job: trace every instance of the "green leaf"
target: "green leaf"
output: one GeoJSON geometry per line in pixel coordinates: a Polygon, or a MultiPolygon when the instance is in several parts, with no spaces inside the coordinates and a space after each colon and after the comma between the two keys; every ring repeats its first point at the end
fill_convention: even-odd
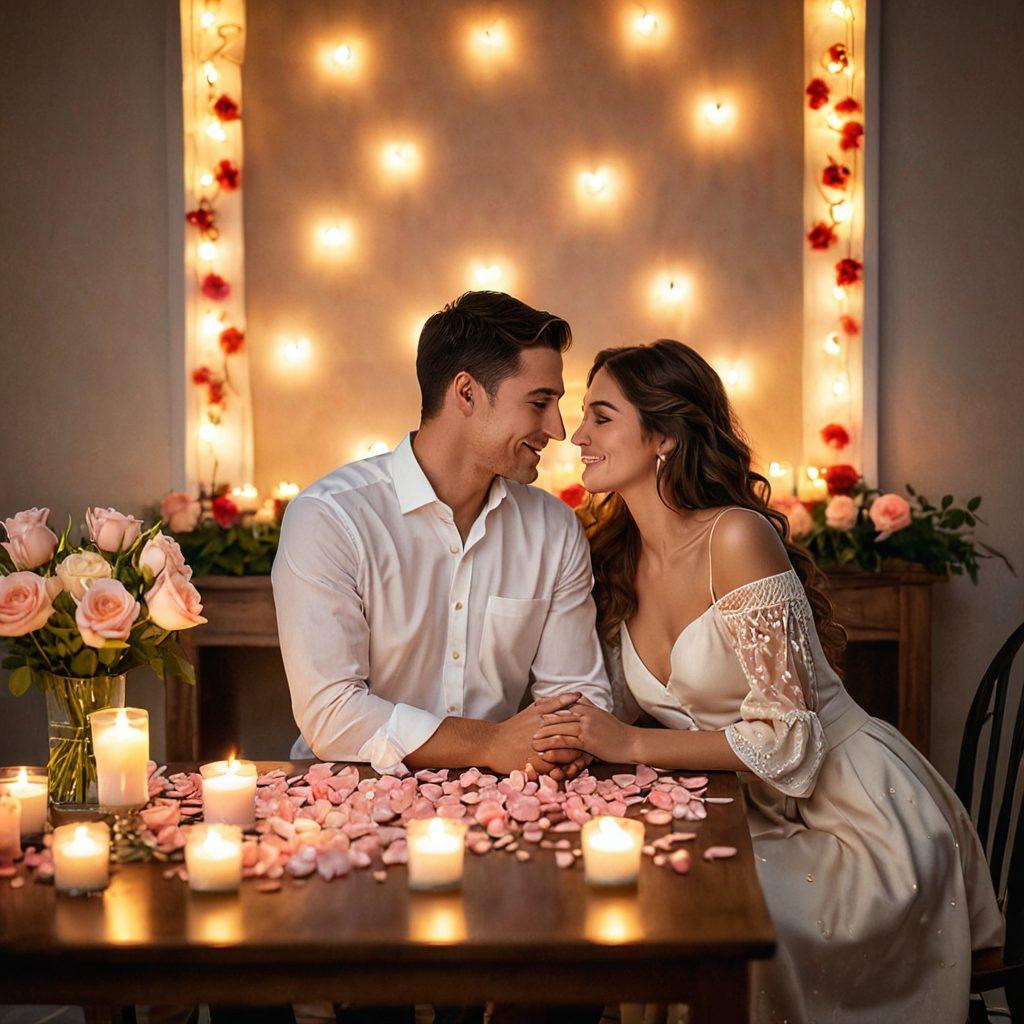
{"type": "Polygon", "coordinates": [[[167,644],[160,648],[163,664],[165,682],[168,675],[176,677],[191,685],[195,686],[195,675],[193,666],[174,646],[167,644]]]}
{"type": "Polygon", "coordinates": [[[954,500],[953,495],[948,494],[942,497],[941,504],[941,509],[944,511],[952,505],[954,500]]]}
{"type": "Polygon", "coordinates": [[[71,673],[75,676],[86,678],[94,675],[99,663],[96,652],[91,647],[84,647],[72,660],[70,665],[71,673]]]}
{"type": "Polygon", "coordinates": [[[11,672],[8,679],[8,686],[11,693],[15,696],[21,696],[29,689],[32,681],[32,671],[28,665],[22,665],[11,672]]]}
{"type": "Polygon", "coordinates": [[[108,668],[113,666],[121,656],[121,650],[114,647],[109,647],[105,646],[97,651],[98,660],[103,666],[108,668]]]}
{"type": "Polygon", "coordinates": [[[916,496],[917,493],[913,487],[909,483],[905,485],[905,486],[908,493],[912,496],[916,496]]]}
{"type": "Polygon", "coordinates": [[[973,512],[977,510],[980,505],[982,500],[980,496],[976,496],[968,501],[967,506],[968,511],[973,512]]]}

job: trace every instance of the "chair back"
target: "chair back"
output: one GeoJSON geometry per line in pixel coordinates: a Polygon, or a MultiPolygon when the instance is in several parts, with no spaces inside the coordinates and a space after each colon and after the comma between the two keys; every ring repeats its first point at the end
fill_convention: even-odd
{"type": "Polygon", "coordinates": [[[1016,689],[1016,708],[1011,705],[1007,716],[1008,697],[1011,691],[1011,675],[1017,655],[1024,644],[1024,626],[1023,622],[1004,643],[987,669],[978,687],[966,721],[959,758],[955,789],[960,801],[972,816],[987,857],[995,890],[1000,899],[1006,922],[1005,963],[1014,965],[1024,961],[1024,814],[1016,807],[1022,786],[1021,767],[1024,756],[1024,686],[1016,689]],[[1000,755],[1007,720],[1013,721],[999,795],[1000,755]],[[984,767],[980,781],[980,791],[975,801],[975,786],[984,747],[984,767]]]}

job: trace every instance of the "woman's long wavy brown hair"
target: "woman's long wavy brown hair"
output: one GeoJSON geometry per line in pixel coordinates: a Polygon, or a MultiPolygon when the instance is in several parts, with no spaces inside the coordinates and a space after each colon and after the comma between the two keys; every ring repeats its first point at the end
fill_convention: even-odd
{"type": "MultiPolygon", "coordinates": [[[[769,506],[771,495],[769,480],[751,468],[751,449],[738,424],[718,374],[694,349],[674,340],[660,340],[650,344],[605,349],[599,353],[588,377],[588,385],[602,368],[614,379],[628,401],[637,408],[645,434],[658,433],[675,440],[674,450],[667,455],[656,479],[659,495],[668,508],[683,510],[739,506],[761,513],[775,528],[783,541],[792,566],[806,590],[820,642],[828,661],[837,671],[846,640],[845,630],[835,621],[832,604],[819,587],[820,575],[808,550],[790,541],[787,516],[769,506]]],[[[606,644],[617,645],[619,625],[637,611],[635,581],[641,549],[639,531],[623,500],[615,492],[591,500],[581,512],[591,547],[599,632],[606,644]]]]}

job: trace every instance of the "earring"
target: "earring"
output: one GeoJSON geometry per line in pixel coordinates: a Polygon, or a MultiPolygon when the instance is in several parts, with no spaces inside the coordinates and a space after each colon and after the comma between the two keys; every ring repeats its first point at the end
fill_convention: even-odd
{"type": "Polygon", "coordinates": [[[656,464],[659,469],[664,466],[666,459],[665,454],[658,453],[656,456],[656,464]]]}

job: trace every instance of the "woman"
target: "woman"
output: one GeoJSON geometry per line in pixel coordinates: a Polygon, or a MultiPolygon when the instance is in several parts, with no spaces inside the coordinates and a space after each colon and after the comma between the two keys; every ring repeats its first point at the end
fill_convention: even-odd
{"type": "Polygon", "coordinates": [[[601,495],[590,531],[599,629],[638,705],[668,729],[637,728],[585,703],[547,717],[533,744],[539,752],[563,746],[580,748],[600,759],[688,770],[741,771],[756,864],[777,934],[776,958],[755,965],[751,978],[751,1019],[760,1022],[965,1021],[973,950],[1002,944],[1002,923],[982,850],[965,810],[933,767],[891,726],[866,714],[845,691],[835,665],[846,639],[827,599],[814,584],[814,565],[806,552],[788,542],[786,517],[768,506],[768,482],[751,469],[751,452],[736,425],[720,378],[699,354],[675,341],[601,351],[589,375],[583,422],[572,439],[581,449],[584,488],[601,495]]]}

